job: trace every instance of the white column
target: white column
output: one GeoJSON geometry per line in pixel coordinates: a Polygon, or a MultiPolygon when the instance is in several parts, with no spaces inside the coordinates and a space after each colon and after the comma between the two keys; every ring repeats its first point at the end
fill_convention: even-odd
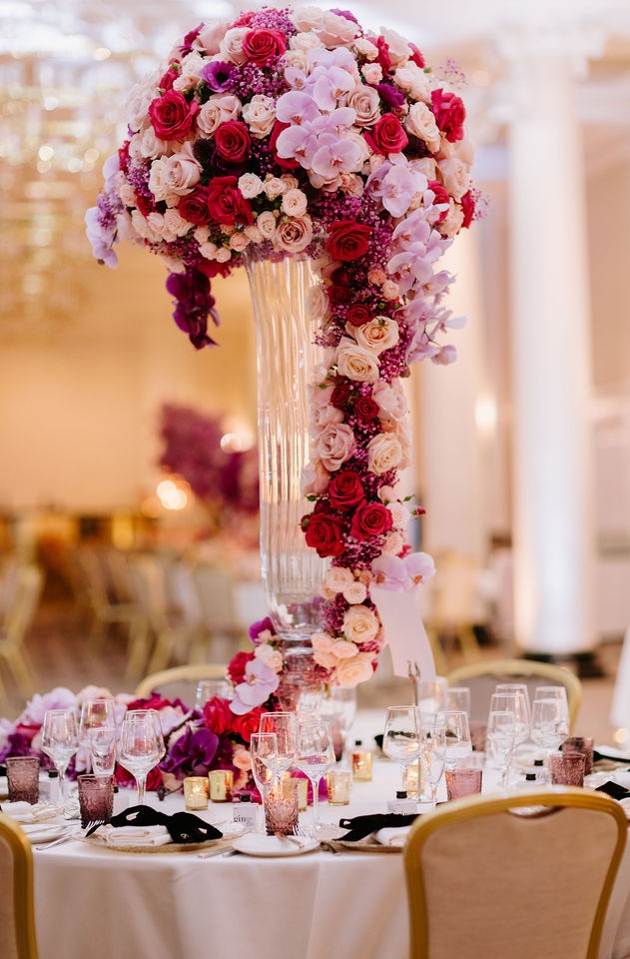
{"type": "Polygon", "coordinates": [[[582,147],[574,100],[575,55],[534,42],[512,54],[513,113],[509,127],[510,165],[510,218],[514,425],[513,433],[515,621],[516,640],[524,651],[560,659],[592,650],[594,643],[591,607],[593,540],[589,438],[590,373],[589,288],[582,147]]]}
{"type": "Polygon", "coordinates": [[[425,548],[431,552],[450,550],[483,559],[486,555],[488,534],[484,505],[484,470],[477,422],[480,410],[489,411],[484,405],[483,378],[482,317],[477,236],[474,223],[472,229],[461,232],[439,265],[455,274],[456,280],[448,294],[448,306],[455,316],[466,315],[467,323],[463,330],[453,330],[449,339],[457,348],[458,360],[449,367],[437,366],[427,360],[422,362],[418,371],[419,425],[422,471],[421,501],[427,512],[422,521],[425,548]]]}

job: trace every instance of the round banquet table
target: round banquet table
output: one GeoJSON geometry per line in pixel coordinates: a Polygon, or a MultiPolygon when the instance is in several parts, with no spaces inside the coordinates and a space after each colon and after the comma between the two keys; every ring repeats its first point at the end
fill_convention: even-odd
{"type": "MultiPolygon", "coordinates": [[[[35,912],[40,959],[129,959],[195,959],[212,947],[238,955],[262,959],[370,959],[406,959],[409,949],[407,902],[402,853],[315,852],[283,858],[260,858],[241,854],[200,859],[196,852],[120,852],[76,840],[52,848],[35,851],[35,912]]],[[[321,804],[322,819],[335,824],[340,818],[386,811],[386,801],[394,796],[400,769],[390,761],[375,759],[372,783],[353,783],[351,806],[338,807],[321,804]]],[[[626,851],[607,918],[599,959],[630,959],[630,848],[626,851]]],[[[383,727],[381,711],[359,716],[366,742],[383,727]]],[[[204,818],[217,823],[232,817],[230,804],[211,804],[204,818]]],[[[168,797],[163,805],[153,795],[148,801],[169,813],[183,808],[183,797],[168,797]]]]}

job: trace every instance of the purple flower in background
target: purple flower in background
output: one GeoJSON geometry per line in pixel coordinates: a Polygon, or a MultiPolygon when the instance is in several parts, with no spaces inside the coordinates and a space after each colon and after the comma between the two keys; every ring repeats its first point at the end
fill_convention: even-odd
{"type": "Polygon", "coordinates": [[[34,755],[35,753],[31,747],[31,743],[29,738],[21,733],[17,732],[8,736],[7,742],[0,752],[0,762],[3,762],[9,756],[25,756],[34,755]]]}
{"type": "Polygon", "coordinates": [[[199,74],[201,78],[205,81],[209,88],[215,92],[225,92],[231,90],[230,83],[233,72],[233,68],[229,63],[221,61],[210,61],[204,65],[199,74]]]}
{"type": "Polygon", "coordinates": [[[205,776],[215,757],[219,743],[219,737],[204,726],[195,729],[189,726],[183,734],[175,741],[168,754],[159,767],[162,771],[172,773],[176,778],[181,780],[188,776],[205,776]]]}

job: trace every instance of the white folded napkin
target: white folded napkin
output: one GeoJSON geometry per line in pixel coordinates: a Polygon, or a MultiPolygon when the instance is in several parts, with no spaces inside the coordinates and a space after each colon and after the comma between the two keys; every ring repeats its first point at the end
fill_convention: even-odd
{"type": "Polygon", "coordinates": [[[412,826],[406,826],[404,827],[388,827],[380,829],[374,834],[374,838],[382,845],[386,845],[400,847],[404,846],[412,826]]]}
{"type": "Polygon", "coordinates": [[[114,827],[110,825],[106,825],[99,828],[97,832],[98,837],[107,844],[119,847],[124,846],[159,846],[171,842],[171,836],[164,825],[140,826],[130,826],[114,827]]]}
{"type": "Polygon", "coordinates": [[[34,822],[36,818],[34,814],[35,805],[24,802],[2,802],[2,811],[17,822],[22,823],[34,822]]]}

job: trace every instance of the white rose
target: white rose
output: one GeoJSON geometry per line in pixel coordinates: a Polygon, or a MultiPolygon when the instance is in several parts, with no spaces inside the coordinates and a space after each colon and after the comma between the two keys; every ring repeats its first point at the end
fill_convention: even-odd
{"type": "Polygon", "coordinates": [[[337,365],[339,374],[357,382],[376,382],[379,377],[379,367],[378,360],[372,352],[358,345],[348,338],[343,338],[339,345],[337,365]]]}
{"type": "Polygon", "coordinates": [[[219,52],[222,59],[236,64],[241,64],[245,62],[247,58],[243,51],[243,40],[249,29],[248,27],[234,27],[227,30],[223,38],[220,43],[219,52]]]}
{"type": "Polygon", "coordinates": [[[439,148],[440,144],[440,132],[436,122],[434,114],[424,102],[417,102],[412,105],[408,114],[403,121],[403,125],[407,131],[414,136],[426,142],[429,148],[432,152],[436,152],[439,148]]]}
{"type": "Polygon", "coordinates": [[[263,182],[255,173],[246,173],[239,177],[238,182],[239,189],[244,198],[251,199],[259,195],[263,189],[263,182]]]}
{"type": "Polygon", "coordinates": [[[354,45],[355,49],[360,55],[364,56],[369,60],[374,60],[378,55],[378,49],[375,44],[363,37],[359,37],[355,41],[354,45]]]}
{"type": "Polygon", "coordinates": [[[359,653],[359,650],[355,643],[344,640],[337,640],[333,645],[331,651],[338,659],[348,659],[355,656],[359,653]]]}
{"type": "Polygon", "coordinates": [[[283,195],[281,206],[282,212],[289,216],[302,216],[306,213],[307,207],[307,199],[305,194],[299,189],[291,189],[283,195]]]}
{"type": "Polygon", "coordinates": [[[390,28],[385,28],[381,27],[381,32],[387,43],[390,58],[393,66],[396,67],[407,60],[411,52],[407,40],[394,30],[390,28]]]}
{"type": "Polygon", "coordinates": [[[410,60],[402,66],[397,69],[394,76],[396,83],[404,90],[410,94],[413,99],[422,101],[426,103],[431,103],[431,87],[427,75],[415,62],[410,60]]]}
{"type": "Polygon", "coordinates": [[[147,125],[131,138],[129,149],[130,155],[135,156],[140,156],[151,159],[155,159],[172,153],[172,145],[165,141],[157,138],[152,125],[147,125]]]}
{"type": "Polygon", "coordinates": [[[124,181],[117,190],[119,196],[124,205],[128,207],[135,207],[136,203],[136,195],[131,185],[124,181]]]}
{"type": "Polygon", "coordinates": [[[263,188],[266,196],[272,199],[282,195],[286,192],[286,183],[279,177],[268,176],[264,181],[263,188]]]}
{"type": "Polygon", "coordinates": [[[325,583],[330,589],[336,593],[341,592],[347,588],[355,582],[353,574],[349,569],[341,567],[331,566],[328,570],[325,577],[325,583]]]}
{"type": "Polygon", "coordinates": [[[242,112],[243,118],[249,127],[252,136],[259,139],[265,137],[270,133],[275,121],[275,103],[273,99],[264,95],[256,94],[249,103],[244,106],[242,112]]]}
{"type": "Polygon", "coordinates": [[[395,346],[399,340],[399,330],[398,323],[394,320],[383,316],[379,316],[359,327],[353,327],[347,331],[354,334],[359,345],[377,355],[395,346]]]}
{"type": "Polygon", "coordinates": [[[316,30],[321,26],[323,19],[323,12],[319,7],[313,6],[306,6],[298,8],[292,12],[291,19],[294,25],[298,31],[305,33],[316,30]]]}
{"type": "Polygon", "coordinates": [[[300,72],[305,72],[308,64],[306,53],[302,50],[296,49],[287,49],[283,55],[282,60],[286,65],[287,68],[300,72]]]}
{"type": "Polygon", "coordinates": [[[396,384],[388,384],[384,382],[380,382],[374,387],[373,394],[373,398],[377,403],[384,418],[399,420],[405,419],[408,409],[406,397],[403,389],[400,383],[396,384]]]}
{"type": "Polygon", "coordinates": [[[403,452],[398,438],[392,433],[385,433],[378,435],[369,441],[367,448],[368,456],[368,466],[369,470],[377,475],[381,475],[399,466],[403,458],[403,452]]]}
{"type": "Polygon", "coordinates": [[[447,191],[455,200],[459,201],[468,190],[470,186],[470,180],[468,166],[456,157],[439,160],[437,165],[440,177],[447,191]]]}
{"type": "Polygon", "coordinates": [[[351,605],[363,603],[367,596],[367,588],[362,582],[354,581],[345,588],[342,591],[344,599],[351,605]]]}
{"type": "Polygon", "coordinates": [[[233,95],[213,94],[201,107],[196,117],[197,128],[207,136],[212,135],[220,124],[224,122],[237,119],[241,111],[241,104],[239,99],[233,95]]]}
{"type": "Polygon", "coordinates": [[[185,236],[189,231],[191,227],[190,223],[182,217],[176,209],[167,209],[164,214],[165,240],[169,233],[169,239],[173,240],[179,237],[185,236]]]}
{"type": "Polygon", "coordinates": [[[359,653],[352,659],[340,660],[335,671],[335,681],[340,686],[353,688],[359,684],[368,680],[372,677],[374,670],[373,663],[374,655],[369,653],[359,653]]]}
{"type": "Polygon", "coordinates": [[[173,89],[182,92],[186,92],[196,86],[199,80],[200,71],[207,61],[207,60],[196,51],[192,51],[181,60],[181,74],[173,81],[173,89]]]}
{"type": "Polygon", "coordinates": [[[306,54],[313,49],[319,48],[323,49],[325,45],[319,37],[314,33],[300,33],[290,38],[289,44],[291,48],[305,53],[306,54]]]}
{"type": "Polygon", "coordinates": [[[147,116],[150,103],[159,96],[158,86],[161,76],[161,71],[154,71],[151,75],[132,87],[125,105],[127,124],[133,132],[139,131],[147,116]]]}
{"type": "Polygon", "coordinates": [[[209,56],[213,56],[219,52],[220,42],[229,25],[229,21],[224,20],[220,22],[213,22],[207,25],[204,25],[197,36],[194,40],[192,46],[196,49],[200,50],[209,56]]]}
{"type": "Polygon", "coordinates": [[[373,610],[364,605],[351,606],[345,613],[342,628],[344,634],[349,641],[360,644],[372,642],[378,635],[380,627],[379,621],[373,610]]]}
{"type": "Polygon", "coordinates": [[[276,230],[276,219],[272,211],[264,211],[256,218],[256,224],[263,238],[268,240],[272,238],[276,230]]]}
{"type": "Polygon", "coordinates": [[[283,657],[280,651],[267,644],[257,645],[254,655],[256,659],[260,660],[262,663],[277,673],[281,671],[283,664],[283,657]]]}

